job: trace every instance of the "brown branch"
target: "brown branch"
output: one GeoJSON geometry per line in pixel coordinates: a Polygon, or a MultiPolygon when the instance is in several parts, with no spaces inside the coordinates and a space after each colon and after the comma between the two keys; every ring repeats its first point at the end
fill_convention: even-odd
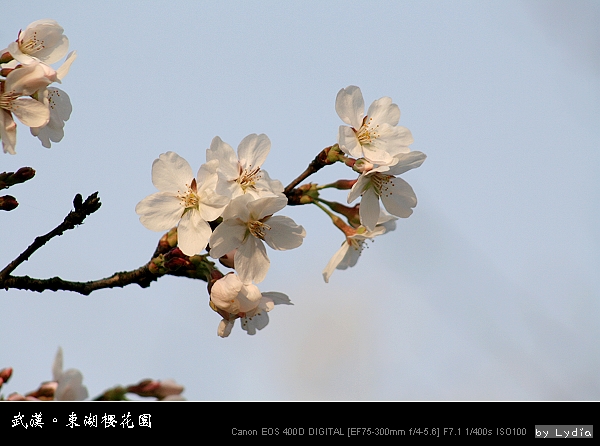
{"type": "Polygon", "coordinates": [[[57,277],[46,279],[37,279],[26,276],[10,276],[0,284],[6,289],[12,288],[31,291],[41,292],[46,290],[55,291],[59,290],[76,292],[84,295],[88,295],[92,292],[99,289],[121,287],[134,283],[137,283],[140,287],[145,288],[150,286],[151,282],[157,280],[158,276],[150,272],[148,265],[144,266],[132,271],[115,273],[110,277],[94,281],[82,282],[77,282],[67,281],[57,277]]]}
{"type": "Polygon", "coordinates": [[[48,290],[53,291],[72,291],[84,295],[88,295],[99,289],[122,287],[132,284],[137,284],[143,288],[147,288],[161,276],[170,275],[202,280],[208,283],[224,276],[209,259],[207,255],[185,256],[177,246],[177,229],[173,228],[161,238],[151,260],[146,265],[131,271],[118,272],[109,277],[97,280],[85,282],[77,282],[64,280],[59,277],[55,277],[47,279],[38,279],[27,276],[7,276],[4,280],[0,280],[0,288],[10,288],[41,292],[48,290]]]}
{"type": "Polygon", "coordinates": [[[77,194],[73,202],[75,210],[70,212],[61,224],[47,234],[37,237],[29,247],[14,260],[5,267],[0,273],[0,284],[21,264],[29,259],[30,256],[54,237],[62,235],[65,231],[75,228],[75,226],[82,224],[86,217],[97,211],[102,206],[98,197],[98,191],[91,195],[83,202],[80,194],[77,194]]]}
{"type": "MultiPolygon", "coordinates": [[[[315,173],[327,165],[333,164],[338,161],[340,161],[337,154],[339,153],[339,148],[337,144],[333,146],[327,147],[320,152],[305,170],[305,171],[294,180],[284,189],[284,194],[288,197],[288,201],[294,194],[294,188],[309,176],[315,173]]],[[[299,204],[297,203],[292,203],[290,200],[290,204],[299,204]]]]}

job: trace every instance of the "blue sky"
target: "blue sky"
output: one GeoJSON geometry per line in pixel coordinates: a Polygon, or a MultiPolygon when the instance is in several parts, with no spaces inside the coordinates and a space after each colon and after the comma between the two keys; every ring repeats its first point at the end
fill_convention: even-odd
{"type": "MultiPolygon", "coordinates": [[[[327,285],[320,273],[344,238],[318,209],[306,206],[284,210],[308,231],[302,248],[270,254],[272,266],[260,290],[285,292],[295,305],[272,310],[268,327],[252,337],[236,326],[227,340],[215,336],[219,317],[209,309],[205,283],[173,277],[162,278],[150,287],[98,291],[87,297],[65,292],[35,294],[14,290],[0,293],[0,367],[13,366],[15,375],[1,393],[30,391],[51,377],[51,364],[59,344],[64,350],[65,368],[79,368],[93,397],[114,384],[132,384],[144,378],[173,379],[185,386],[184,396],[192,400],[600,400],[600,356],[598,351],[600,304],[599,167],[600,117],[600,5],[595,1],[253,2],[70,2],[25,1],[4,5],[0,47],[15,39],[19,29],[40,18],[53,18],[63,26],[78,56],[62,86],[74,107],[62,141],[47,151],[22,125],[18,127],[17,156],[0,156],[0,172],[30,166],[38,170],[35,179],[8,191],[20,201],[19,209],[1,214],[0,263],[7,264],[37,237],[55,227],[69,211],[74,194],[98,191],[104,206],[80,227],[48,243],[14,274],[85,281],[136,268],[148,261],[161,234],[144,229],[134,211],[137,202],[155,191],[150,176],[152,161],[165,151],[176,151],[197,170],[214,135],[235,146],[249,133],[267,133],[273,144],[264,169],[287,185],[322,148],[335,143],[340,121],[333,104],[338,90],[351,84],[361,87],[366,104],[389,95],[403,112],[399,124],[410,128],[416,141],[411,147],[429,155],[423,166],[404,175],[420,199],[412,217],[398,221],[397,230],[373,242],[353,269],[335,272],[327,285]]],[[[340,165],[317,173],[311,181],[326,183],[352,174],[340,165]]],[[[331,193],[326,196],[344,202],[345,193],[331,193]]]]}

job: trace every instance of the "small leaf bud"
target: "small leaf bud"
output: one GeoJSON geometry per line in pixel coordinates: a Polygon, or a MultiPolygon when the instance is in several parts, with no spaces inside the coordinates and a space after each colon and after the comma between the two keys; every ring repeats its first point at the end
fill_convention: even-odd
{"type": "Polygon", "coordinates": [[[15,209],[18,205],[18,203],[14,196],[7,195],[5,196],[1,196],[0,199],[0,210],[10,211],[11,210],[15,209]]]}

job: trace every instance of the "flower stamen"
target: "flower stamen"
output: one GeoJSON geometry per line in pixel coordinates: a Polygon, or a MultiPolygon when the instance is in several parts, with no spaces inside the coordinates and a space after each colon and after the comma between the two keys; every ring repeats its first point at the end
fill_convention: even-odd
{"type": "Polygon", "coordinates": [[[390,196],[392,193],[388,184],[392,182],[395,177],[391,175],[386,175],[379,173],[375,173],[371,179],[371,183],[375,191],[378,196],[390,196]]]}
{"type": "Polygon", "coordinates": [[[359,141],[361,145],[368,144],[372,144],[373,140],[379,137],[380,135],[377,131],[379,124],[378,124],[371,128],[372,123],[372,119],[365,115],[362,125],[358,131],[354,130],[359,141]]]}
{"type": "Polygon", "coordinates": [[[260,179],[262,177],[260,167],[253,168],[250,166],[244,169],[238,161],[238,167],[239,173],[238,177],[236,181],[240,186],[245,193],[247,189],[251,189],[255,190],[255,185],[260,179]]]}
{"type": "Polygon", "coordinates": [[[34,32],[32,36],[26,41],[19,42],[19,46],[22,52],[26,54],[31,54],[39,51],[45,49],[45,40],[38,40],[37,36],[37,32],[34,32]]]}
{"type": "Polygon", "coordinates": [[[264,240],[265,235],[267,231],[271,229],[272,228],[268,225],[260,221],[251,221],[249,222],[248,223],[248,229],[249,231],[253,236],[262,240],[264,240]]]}
{"type": "Polygon", "coordinates": [[[182,205],[186,211],[189,209],[198,209],[199,202],[199,198],[197,194],[197,185],[195,177],[189,186],[186,183],[187,190],[185,194],[182,194],[180,190],[177,193],[177,198],[180,199],[182,205]]]}

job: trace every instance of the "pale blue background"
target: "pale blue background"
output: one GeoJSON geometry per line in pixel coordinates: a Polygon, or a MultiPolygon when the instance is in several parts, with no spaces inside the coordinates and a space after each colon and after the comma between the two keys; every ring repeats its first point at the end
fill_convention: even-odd
{"type": "MultiPolygon", "coordinates": [[[[237,324],[228,340],[215,336],[220,318],[209,309],[205,283],[167,276],[151,286],[98,291],[87,297],[65,292],[0,291],[0,367],[13,366],[15,375],[1,393],[28,392],[51,377],[51,365],[58,345],[64,348],[65,367],[81,369],[91,397],[116,384],[132,384],[143,378],[172,378],[186,387],[184,397],[193,400],[355,400],[600,400],[599,157],[600,127],[600,4],[596,1],[278,1],[244,2],[58,1],[3,1],[0,46],[5,46],[32,21],[51,17],[61,24],[79,56],[61,87],[70,95],[74,110],[62,142],[47,150],[19,124],[16,156],[0,155],[0,172],[30,165],[38,170],[34,180],[8,190],[22,203],[17,210],[0,214],[0,263],[5,266],[38,236],[54,228],[69,211],[74,194],[99,192],[104,206],[82,226],[52,241],[16,270],[14,274],[88,281],[142,266],[149,258],[161,234],[144,229],[134,211],[137,202],[155,191],[150,176],[152,162],[161,152],[175,150],[197,170],[214,135],[235,146],[249,133],[267,133],[273,145],[264,168],[287,185],[323,147],[334,144],[340,121],[333,106],[339,88],[358,84],[368,104],[382,96],[390,96],[402,111],[401,124],[413,131],[413,148],[429,155],[422,167],[406,174],[420,201],[412,217],[398,222],[397,230],[375,241],[352,270],[336,271],[327,285],[320,273],[344,238],[320,211],[309,206],[284,210],[308,231],[303,247],[286,253],[270,252],[272,266],[261,290],[286,292],[296,305],[274,308],[269,326],[251,338],[237,324]]],[[[351,177],[349,170],[337,165],[314,176],[316,183],[351,177]]],[[[324,195],[343,202],[344,192],[324,195]]]]}

